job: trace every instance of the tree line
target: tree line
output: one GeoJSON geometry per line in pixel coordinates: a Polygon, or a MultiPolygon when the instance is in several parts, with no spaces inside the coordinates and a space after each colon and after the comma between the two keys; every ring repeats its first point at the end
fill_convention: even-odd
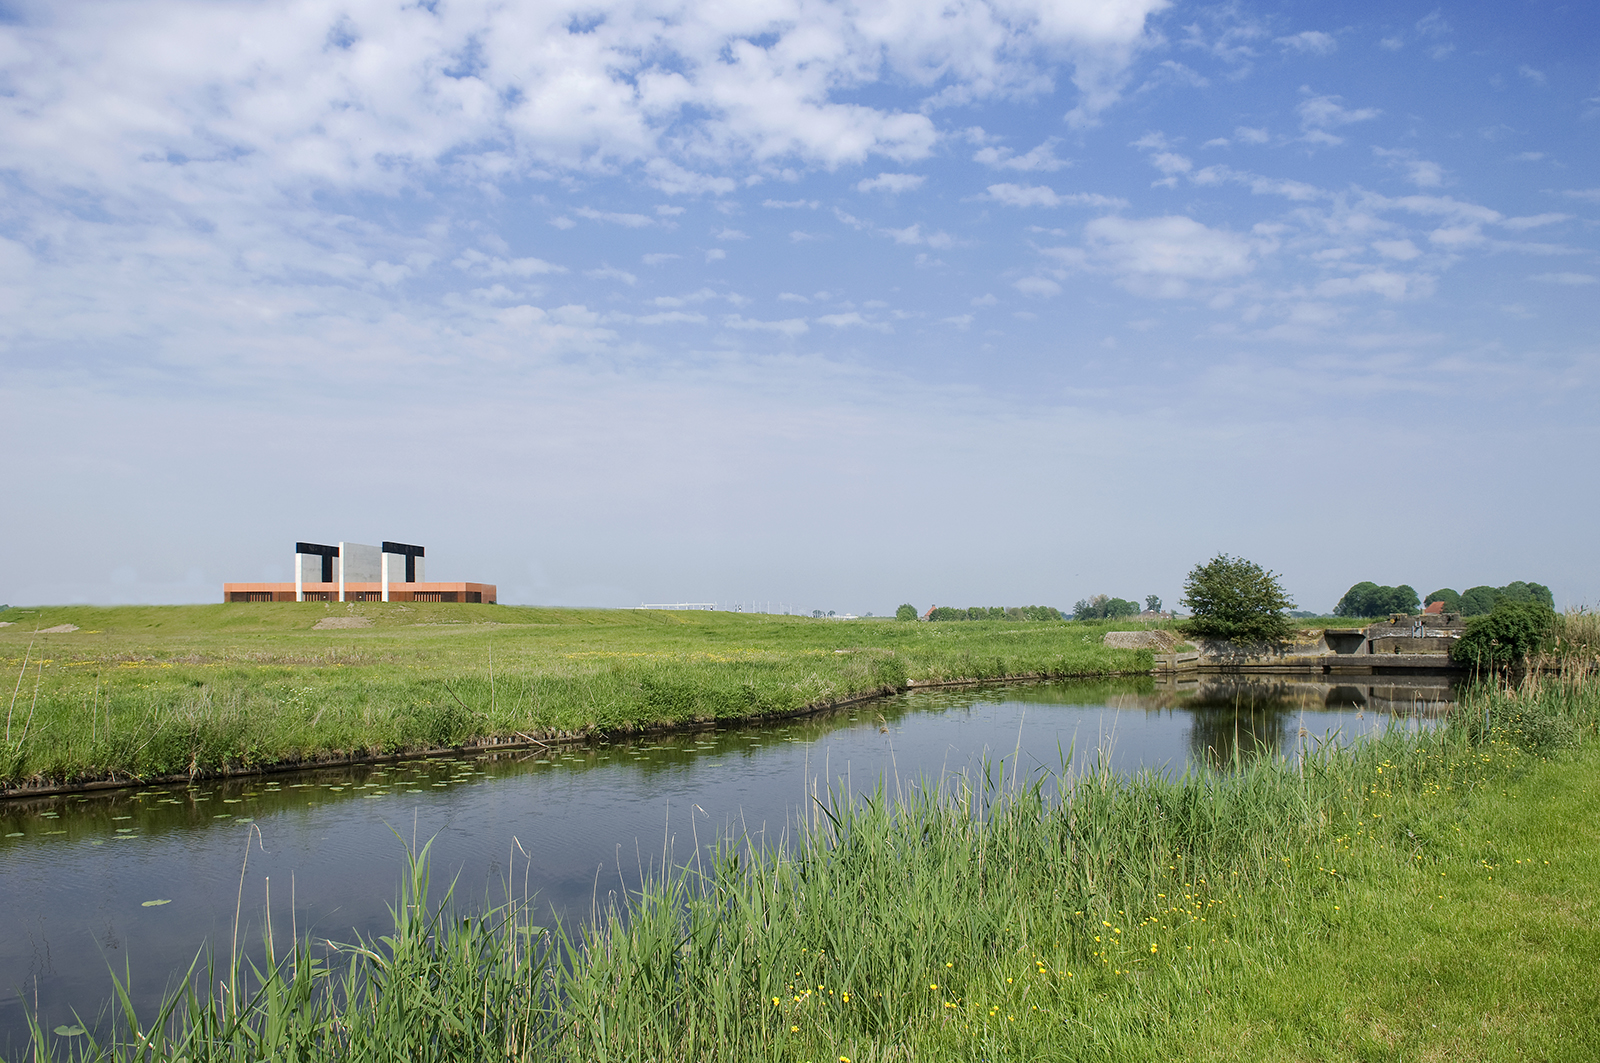
{"type": "Polygon", "coordinates": [[[1082,599],[1075,603],[1073,611],[1073,618],[1079,620],[1114,619],[1140,614],[1141,609],[1156,612],[1161,611],[1162,600],[1154,594],[1146,596],[1143,607],[1135,601],[1098,594],[1086,599],[1082,599]]]}
{"type": "Polygon", "coordinates": [[[1498,604],[1536,603],[1554,610],[1553,595],[1549,588],[1539,583],[1515,581],[1503,587],[1477,586],[1461,594],[1447,587],[1434,591],[1419,603],[1416,591],[1408,585],[1389,586],[1363,581],[1352,586],[1334,608],[1333,615],[1344,617],[1375,617],[1398,613],[1415,613],[1423,606],[1438,601],[1444,603],[1444,610],[1470,617],[1490,614],[1498,604]]]}
{"type": "MultiPolygon", "coordinates": [[[[1035,605],[1017,607],[933,607],[926,619],[933,621],[999,620],[1010,621],[1041,621],[1062,619],[1062,613],[1054,607],[1035,605]]],[[[896,620],[913,621],[920,618],[916,607],[906,602],[896,609],[896,620]]]]}

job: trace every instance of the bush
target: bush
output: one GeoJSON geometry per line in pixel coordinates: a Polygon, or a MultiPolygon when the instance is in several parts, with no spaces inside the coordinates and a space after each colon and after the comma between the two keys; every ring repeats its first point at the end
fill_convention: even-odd
{"type": "Polygon", "coordinates": [[[1486,615],[1474,617],[1468,621],[1465,633],[1450,648],[1451,659],[1482,669],[1502,667],[1520,662],[1541,649],[1556,624],[1555,612],[1540,601],[1503,602],[1486,615]]]}
{"type": "Polygon", "coordinates": [[[1238,643],[1283,641],[1293,629],[1285,611],[1295,605],[1281,588],[1276,574],[1247,559],[1220,554],[1209,562],[1195,567],[1188,575],[1180,603],[1191,611],[1192,617],[1184,626],[1185,633],[1205,637],[1226,638],[1238,643]]]}
{"type": "Polygon", "coordinates": [[[896,611],[895,615],[896,621],[915,621],[918,617],[918,612],[913,605],[907,603],[899,606],[896,611]]]}

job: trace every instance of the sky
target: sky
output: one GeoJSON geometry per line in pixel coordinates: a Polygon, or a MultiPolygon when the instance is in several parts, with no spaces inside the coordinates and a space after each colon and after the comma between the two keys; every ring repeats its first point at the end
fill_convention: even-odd
{"type": "Polygon", "coordinates": [[[0,603],[217,602],[223,581],[289,580],[294,542],[423,543],[430,579],[496,583],[502,603],[630,607],[647,601],[886,614],[899,605],[1057,605],[1100,593],[1177,602],[1188,570],[1222,552],[1271,568],[1303,609],[1328,610],[1358,580],[1430,589],[1527,580],[1549,584],[1559,607],[1600,604],[1593,531],[1600,523],[1600,46],[1600,8],[1581,2],[1196,3],[1161,0],[738,0],[0,2],[0,603]]]}

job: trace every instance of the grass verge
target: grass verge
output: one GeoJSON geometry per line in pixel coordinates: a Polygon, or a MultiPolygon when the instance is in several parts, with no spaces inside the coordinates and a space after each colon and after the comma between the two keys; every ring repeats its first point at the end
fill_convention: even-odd
{"type": "Polygon", "coordinates": [[[1150,651],[1106,648],[1100,639],[1114,624],[991,621],[927,624],[701,612],[575,610],[413,603],[279,604],[7,610],[11,625],[0,629],[0,665],[7,675],[4,738],[0,745],[0,790],[105,779],[218,774],[256,767],[456,746],[477,740],[549,739],[680,726],[695,722],[788,715],[921,682],[1102,675],[1149,670],[1150,651]]]}
{"type": "Polygon", "coordinates": [[[1600,989],[1591,975],[1600,944],[1595,896],[1600,879],[1600,681],[1571,677],[1475,691],[1441,732],[1388,737],[1305,760],[1260,759],[1227,773],[1128,780],[1097,772],[1076,780],[955,778],[894,799],[823,800],[790,847],[756,851],[734,844],[646,882],[625,904],[580,927],[541,931],[526,900],[476,916],[428,902],[426,849],[396,903],[394,934],[337,948],[325,961],[304,941],[284,960],[192,978],[161,1017],[143,1022],[125,1011],[100,1034],[37,1032],[33,1050],[43,1059],[471,1059],[877,1061],[881,1060],[1364,1059],[1591,1059],[1600,1037],[1600,989]]]}

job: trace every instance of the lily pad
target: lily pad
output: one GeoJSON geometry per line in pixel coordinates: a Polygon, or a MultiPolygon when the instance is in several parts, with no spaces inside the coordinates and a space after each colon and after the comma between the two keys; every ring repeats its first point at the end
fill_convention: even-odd
{"type": "Polygon", "coordinates": [[[140,906],[147,907],[152,907],[165,905],[171,903],[171,899],[155,899],[142,902],[140,906]]]}
{"type": "Polygon", "coordinates": [[[67,1037],[73,1037],[82,1035],[86,1033],[85,1029],[79,1025],[74,1024],[70,1026],[64,1025],[60,1025],[54,1028],[53,1032],[57,1035],[67,1037]]]}

